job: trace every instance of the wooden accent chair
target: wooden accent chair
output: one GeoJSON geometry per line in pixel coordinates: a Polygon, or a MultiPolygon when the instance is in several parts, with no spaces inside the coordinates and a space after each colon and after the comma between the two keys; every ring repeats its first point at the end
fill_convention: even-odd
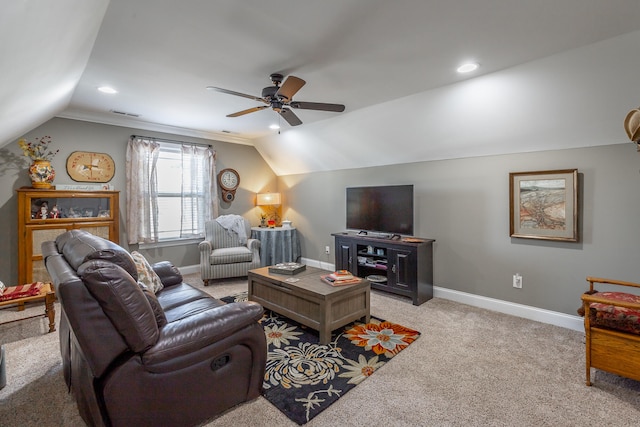
{"type": "Polygon", "coordinates": [[[595,284],[613,285],[630,288],[640,288],[640,284],[603,278],[587,277],[590,287],[581,297],[583,304],[579,312],[584,318],[586,341],[586,385],[591,386],[590,369],[591,367],[636,380],[640,381],[640,295],[623,292],[600,292],[593,288],[595,284]]]}

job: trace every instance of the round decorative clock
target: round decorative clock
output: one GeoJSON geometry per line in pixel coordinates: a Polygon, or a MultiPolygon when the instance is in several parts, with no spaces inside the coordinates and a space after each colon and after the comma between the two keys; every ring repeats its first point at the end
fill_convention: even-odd
{"type": "Polygon", "coordinates": [[[67,160],[67,172],[74,181],[83,182],[95,182],[100,183],[109,182],[113,177],[115,173],[115,164],[111,156],[105,153],[79,151],[75,151],[70,154],[67,160]]]}
{"type": "Polygon", "coordinates": [[[240,181],[240,177],[237,171],[231,168],[227,168],[220,171],[217,176],[219,185],[222,191],[222,195],[223,199],[227,202],[233,201],[235,197],[235,193],[238,187],[240,181]]]}

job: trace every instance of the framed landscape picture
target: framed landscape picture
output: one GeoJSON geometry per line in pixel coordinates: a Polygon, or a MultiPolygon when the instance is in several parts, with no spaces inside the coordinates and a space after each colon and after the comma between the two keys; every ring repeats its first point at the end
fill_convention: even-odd
{"type": "Polygon", "coordinates": [[[577,169],[510,173],[509,189],[510,193],[510,237],[578,242],[578,204],[577,200],[578,188],[578,174],[577,169]]]}

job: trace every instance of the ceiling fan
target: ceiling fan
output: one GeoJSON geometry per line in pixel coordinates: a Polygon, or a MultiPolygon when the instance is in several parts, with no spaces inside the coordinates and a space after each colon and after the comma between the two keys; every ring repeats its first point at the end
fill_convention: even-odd
{"type": "Polygon", "coordinates": [[[291,75],[283,82],[284,75],[277,73],[269,75],[274,85],[266,87],[262,90],[262,97],[258,97],[225,89],[211,86],[206,88],[231,95],[239,96],[254,100],[266,104],[227,115],[227,117],[236,117],[262,110],[269,107],[280,114],[291,126],[296,126],[303,123],[294,113],[290,108],[326,111],[335,112],[342,112],[346,109],[344,105],[338,104],[297,101],[293,101],[293,97],[307,82],[297,77],[291,75]]]}

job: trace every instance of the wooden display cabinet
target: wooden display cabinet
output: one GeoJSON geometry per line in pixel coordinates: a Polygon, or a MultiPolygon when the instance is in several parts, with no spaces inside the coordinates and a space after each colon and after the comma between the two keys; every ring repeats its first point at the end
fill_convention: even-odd
{"type": "Polygon", "coordinates": [[[37,281],[46,282],[51,281],[44,265],[41,248],[41,244],[46,241],[53,240],[59,235],[71,229],[83,229],[93,234],[110,240],[119,244],[119,191],[74,191],[25,188],[17,189],[18,197],[18,284],[25,284],[37,281]]]}

